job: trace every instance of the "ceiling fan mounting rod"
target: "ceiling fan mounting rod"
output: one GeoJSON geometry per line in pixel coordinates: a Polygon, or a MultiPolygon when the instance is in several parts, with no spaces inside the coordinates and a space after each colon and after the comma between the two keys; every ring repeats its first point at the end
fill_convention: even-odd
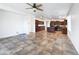
{"type": "Polygon", "coordinates": [[[36,3],[34,3],[33,6],[33,8],[36,8],[36,3]]]}

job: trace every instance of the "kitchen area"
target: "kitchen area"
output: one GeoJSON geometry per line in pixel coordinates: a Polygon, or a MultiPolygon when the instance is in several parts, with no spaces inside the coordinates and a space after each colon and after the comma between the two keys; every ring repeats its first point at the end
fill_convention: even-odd
{"type": "Polygon", "coordinates": [[[55,33],[56,31],[60,31],[64,34],[67,34],[67,20],[66,19],[58,20],[42,20],[36,19],[35,22],[35,31],[38,32],[44,30],[51,33],[55,33]]]}

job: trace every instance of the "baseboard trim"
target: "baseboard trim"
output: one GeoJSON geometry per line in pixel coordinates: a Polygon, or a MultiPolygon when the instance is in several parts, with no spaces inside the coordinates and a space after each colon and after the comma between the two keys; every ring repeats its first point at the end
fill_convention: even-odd
{"type": "Polygon", "coordinates": [[[78,54],[79,56],[79,52],[75,45],[69,36],[68,37],[69,39],[72,43],[74,47],[78,54]]]}
{"type": "Polygon", "coordinates": [[[23,34],[17,34],[5,37],[0,38],[0,40],[5,39],[12,37],[19,35],[28,35],[25,33],[21,33],[23,34]]]}

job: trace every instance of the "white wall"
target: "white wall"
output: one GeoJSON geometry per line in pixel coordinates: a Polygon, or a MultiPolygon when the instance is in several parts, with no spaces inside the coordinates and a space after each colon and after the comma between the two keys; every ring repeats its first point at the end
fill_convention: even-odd
{"type": "MultiPolygon", "coordinates": [[[[29,34],[30,31],[31,33],[31,26],[32,28],[30,20],[32,20],[32,19],[31,15],[25,15],[27,16],[19,14],[16,13],[3,10],[0,9],[0,38],[11,36],[24,33],[29,34]]],[[[32,21],[32,23],[33,23],[33,22],[32,21]]]]}
{"type": "Polygon", "coordinates": [[[74,46],[78,52],[79,54],[79,4],[74,4],[72,9],[70,13],[71,17],[72,17],[71,22],[71,32],[69,32],[69,36],[74,46]]]}
{"type": "Polygon", "coordinates": [[[70,39],[71,35],[72,27],[71,29],[72,24],[71,23],[72,17],[70,15],[66,18],[67,20],[67,33],[69,34],[67,34],[69,37],[70,39]]]}

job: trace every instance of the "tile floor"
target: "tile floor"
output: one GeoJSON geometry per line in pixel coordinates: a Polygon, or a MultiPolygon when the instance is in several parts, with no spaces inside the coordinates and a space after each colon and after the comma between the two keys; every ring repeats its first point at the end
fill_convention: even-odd
{"type": "Polygon", "coordinates": [[[0,40],[0,55],[78,55],[78,54],[70,40],[68,39],[67,35],[66,35],[63,34],[59,31],[55,33],[50,33],[43,31],[42,31],[35,33],[31,33],[28,35],[22,34],[24,35],[19,35],[7,38],[1,39],[0,40]]]}

